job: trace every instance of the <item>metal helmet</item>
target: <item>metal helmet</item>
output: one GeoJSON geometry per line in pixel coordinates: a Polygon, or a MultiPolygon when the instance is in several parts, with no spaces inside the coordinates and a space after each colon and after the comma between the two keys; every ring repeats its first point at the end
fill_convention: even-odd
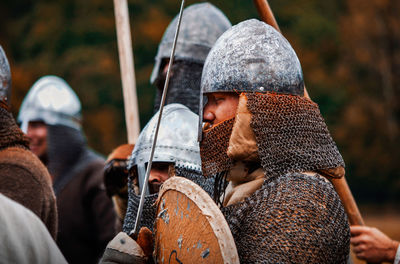
{"type": "MultiPolygon", "coordinates": [[[[164,107],[158,135],[157,143],[155,147],[153,162],[166,162],[175,163],[175,167],[182,167],[194,171],[201,172],[201,162],[199,145],[197,141],[197,131],[198,115],[190,111],[186,106],[179,104],[169,104],[164,107]]],[[[136,166],[139,180],[139,186],[143,186],[143,182],[145,177],[146,164],[149,160],[152,145],[154,137],[155,129],[157,124],[159,112],[157,112],[145,127],[140,134],[130,158],[128,168],[129,170],[136,166]]]]}
{"type": "Polygon", "coordinates": [[[250,19],[236,25],[227,31],[219,38],[207,57],[203,70],[201,84],[202,93],[221,92],[273,92],[304,96],[304,84],[301,66],[297,56],[295,52],[287,40],[278,32],[274,28],[263,22],[254,19],[250,19]]]}
{"type": "Polygon", "coordinates": [[[4,99],[8,102],[9,102],[11,93],[11,73],[9,64],[6,55],[0,44],[0,99],[4,99]]]}
{"type": "MultiPolygon", "coordinates": [[[[206,2],[207,3],[194,4],[184,9],[179,36],[176,47],[175,56],[175,60],[182,59],[202,63],[204,63],[208,53],[220,35],[231,27],[231,23],[221,11],[213,5],[206,2]]],[[[170,57],[177,23],[179,18],[176,16],[166,29],[158,48],[158,52],[155,58],[155,65],[150,80],[152,84],[158,76],[162,59],[170,57]]]]}
{"type": "Polygon", "coordinates": [[[81,104],[79,99],[70,86],[62,79],[56,76],[44,76],[34,83],[22,103],[18,117],[18,120],[21,124],[21,128],[26,134],[29,121],[42,121],[49,125],[62,125],[79,130],[81,129],[81,104]]]}

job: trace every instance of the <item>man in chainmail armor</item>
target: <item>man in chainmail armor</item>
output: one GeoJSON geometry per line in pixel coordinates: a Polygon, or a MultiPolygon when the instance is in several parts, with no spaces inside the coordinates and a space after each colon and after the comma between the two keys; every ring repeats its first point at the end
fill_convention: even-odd
{"type": "Polygon", "coordinates": [[[21,106],[18,118],[22,129],[27,135],[30,140],[30,148],[41,160],[47,167],[53,179],[53,187],[57,200],[58,215],[59,223],[57,243],[66,259],[70,263],[97,263],[107,243],[115,234],[114,228],[115,218],[112,203],[106,194],[103,182],[104,159],[88,148],[81,124],[81,104],[76,94],[64,80],[56,76],[44,76],[37,81],[28,92],[21,106]]]}
{"type": "MultiPolygon", "coordinates": [[[[146,191],[145,199],[141,219],[138,226],[141,231],[153,230],[153,226],[156,218],[156,208],[155,204],[160,186],[164,181],[173,176],[180,176],[191,180],[200,186],[207,192],[212,195],[214,187],[214,177],[206,178],[202,176],[201,169],[200,148],[197,140],[198,134],[197,124],[199,119],[198,115],[190,111],[186,106],[179,104],[169,104],[164,107],[159,129],[158,137],[154,152],[154,156],[148,182],[149,187],[146,191]]],[[[140,194],[144,182],[147,165],[149,159],[159,112],[157,112],[141,132],[134,149],[129,159],[129,163],[128,167],[129,171],[128,187],[129,193],[128,204],[123,229],[108,245],[102,259],[102,263],[129,263],[128,259],[132,262],[138,261],[136,257],[144,261],[145,257],[137,253],[135,245],[130,245],[133,241],[128,235],[133,230],[136,220],[140,199],[140,194]]],[[[146,258],[151,260],[153,242],[151,238],[147,240],[148,244],[146,258]]],[[[146,253],[146,248],[141,243],[140,253],[143,249],[146,253]]]]}
{"type": "MultiPolygon", "coordinates": [[[[184,10],[182,20],[178,41],[176,46],[174,64],[172,65],[168,91],[165,104],[177,103],[185,105],[193,112],[197,114],[199,110],[200,82],[204,62],[208,53],[219,36],[232,26],[224,14],[212,4],[206,2],[189,6],[184,10]]],[[[125,144],[115,149],[107,161],[104,173],[104,177],[108,193],[113,195],[114,206],[119,217],[125,216],[126,206],[123,202],[128,194],[125,187],[128,176],[123,163],[128,160],[128,155],[124,154],[126,149],[135,147],[133,145],[125,144]],[[121,177],[124,173],[127,177],[121,177]]],[[[169,58],[171,54],[175,31],[178,20],[178,16],[176,16],[166,29],[159,45],[152,74],[149,81],[157,87],[154,109],[154,113],[158,111],[164,86],[169,58]]],[[[130,216],[129,225],[125,224],[125,231],[132,228],[131,226],[134,220],[130,216]]],[[[148,221],[147,227],[152,228],[153,221],[144,216],[144,221],[148,221]]],[[[153,202],[147,201],[145,208],[147,208],[153,202]]],[[[136,210],[129,211],[129,215],[135,214],[136,210]]]]}
{"type": "MultiPolygon", "coordinates": [[[[208,178],[204,178],[201,173],[201,163],[199,145],[197,141],[197,130],[198,116],[189,110],[187,107],[180,104],[170,104],[164,107],[163,113],[160,125],[158,137],[154,155],[152,167],[149,178],[149,190],[146,191],[145,201],[140,227],[144,226],[152,230],[155,219],[155,202],[158,196],[158,190],[161,184],[172,175],[184,177],[193,181],[199,185],[211,195],[214,187],[214,180],[212,177],[208,178]]],[[[130,158],[128,168],[130,172],[128,183],[129,194],[128,207],[123,228],[123,231],[129,234],[134,226],[140,200],[140,192],[143,185],[147,163],[149,159],[158,117],[158,113],[156,113],[143,130],[140,135],[130,158]]]]}
{"type": "Polygon", "coordinates": [[[345,263],[348,257],[350,233],[347,217],[339,197],[327,177],[344,177],[344,162],[331,136],[316,104],[304,96],[304,84],[300,62],[291,46],[283,36],[270,26],[257,20],[253,19],[238,24],[227,31],[219,38],[207,58],[204,66],[201,83],[202,93],[208,98],[202,114],[204,122],[202,140],[200,145],[203,173],[207,177],[216,176],[215,202],[220,205],[234,237],[241,263],[345,263]]]}
{"type": "MultiPolygon", "coordinates": [[[[199,110],[200,82],[203,65],[208,53],[220,35],[231,27],[231,23],[221,11],[213,5],[209,3],[201,3],[189,6],[184,10],[178,39],[175,52],[174,61],[171,70],[171,76],[165,104],[174,103],[179,103],[185,105],[192,111],[197,114],[199,110]]],[[[178,16],[176,16],[169,25],[166,30],[159,45],[157,54],[155,58],[155,63],[151,77],[149,81],[157,86],[155,101],[154,112],[158,111],[164,86],[168,63],[171,53],[176,28],[178,21],[178,16]]]]}

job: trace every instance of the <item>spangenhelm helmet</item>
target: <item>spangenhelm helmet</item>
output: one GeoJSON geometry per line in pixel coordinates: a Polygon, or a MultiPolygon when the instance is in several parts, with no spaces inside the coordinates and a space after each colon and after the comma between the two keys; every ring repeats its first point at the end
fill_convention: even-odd
{"type": "Polygon", "coordinates": [[[11,89],[11,75],[10,68],[6,55],[0,44],[0,99],[5,100],[8,102],[10,101],[11,89]]]}
{"type": "Polygon", "coordinates": [[[21,128],[26,134],[29,121],[42,121],[49,125],[62,125],[79,130],[81,129],[81,104],[78,97],[69,85],[62,79],[56,76],[44,76],[34,83],[22,103],[18,117],[18,121],[21,123],[21,128]]]}
{"type": "MultiPolygon", "coordinates": [[[[201,172],[201,163],[199,145],[197,141],[197,128],[198,116],[189,110],[186,106],[179,104],[169,104],[164,107],[158,135],[157,143],[155,148],[153,162],[165,162],[174,163],[176,167],[182,167],[192,171],[201,172]]],[[[128,168],[130,171],[133,167],[137,168],[139,182],[139,186],[143,186],[143,182],[145,177],[146,164],[148,163],[159,113],[158,111],[141,132],[130,158],[128,168]]]]}
{"type": "MultiPolygon", "coordinates": [[[[175,60],[186,60],[200,63],[204,63],[208,53],[220,35],[231,27],[231,23],[221,11],[213,5],[209,3],[202,3],[198,4],[194,4],[184,9],[179,36],[176,47],[175,56],[175,60]]],[[[155,65],[150,80],[153,84],[160,70],[162,59],[169,58],[171,53],[178,17],[176,16],[166,29],[158,48],[158,52],[155,58],[155,65]]]]}
{"type": "Polygon", "coordinates": [[[255,19],[251,19],[240,23],[228,30],[219,38],[207,57],[202,75],[201,85],[202,93],[221,92],[273,92],[285,94],[300,95],[304,95],[304,84],[301,66],[297,56],[295,52],[287,40],[278,32],[272,27],[265,23],[255,19]]]}

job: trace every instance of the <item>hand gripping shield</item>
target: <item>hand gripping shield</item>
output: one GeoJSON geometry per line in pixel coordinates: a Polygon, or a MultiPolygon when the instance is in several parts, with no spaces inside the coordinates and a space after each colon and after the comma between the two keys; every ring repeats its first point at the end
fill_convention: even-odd
{"type": "MultiPolygon", "coordinates": [[[[231,27],[231,24],[224,14],[220,10],[210,3],[193,4],[186,8],[183,13],[182,23],[176,48],[175,57],[176,60],[186,60],[203,64],[208,53],[219,36],[224,32],[231,27]]],[[[173,43],[175,30],[178,20],[178,16],[176,16],[166,29],[160,44],[158,48],[158,52],[155,58],[155,65],[150,80],[153,84],[159,73],[162,59],[169,58],[173,43]]]]}
{"type": "Polygon", "coordinates": [[[10,101],[11,89],[11,75],[10,68],[6,55],[0,44],[0,99],[4,99],[8,102],[10,101]]]}
{"type": "Polygon", "coordinates": [[[35,82],[22,103],[18,117],[18,120],[21,124],[21,128],[26,134],[28,123],[31,121],[42,121],[49,125],[62,125],[79,130],[81,129],[81,104],[78,97],[69,85],[62,79],[56,76],[44,76],[35,82]]]}

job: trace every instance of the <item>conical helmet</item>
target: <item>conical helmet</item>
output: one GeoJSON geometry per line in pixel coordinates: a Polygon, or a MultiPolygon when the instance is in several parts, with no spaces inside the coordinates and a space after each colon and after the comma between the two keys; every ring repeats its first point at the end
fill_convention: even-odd
{"type": "Polygon", "coordinates": [[[298,58],[295,52],[287,40],[278,32],[272,27],[265,23],[254,19],[239,23],[228,30],[219,38],[206,59],[202,75],[201,85],[202,93],[221,92],[275,92],[285,94],[299,95],[304,96],[304,84],[301,66],[298,58]]]}
{"type": "MultiPolygon", "coordinates": [[[[189,170],[201,172],[201,163],[199,145],[197,141],[197,130],[198,116],[189,110],[186,106],[179,104],[169,104],[164,107],[158,135],[157,143],[155,148],[153,162],[167,162],[174,163],[176,167],[182,167],[189,170]]],[[[139,179],[139,185],[142,186],[145,174],[146,164],[149,160],[152,145],[159,114],[158,111],[152,118],[142,131],[138,139],[131,156],[128,167],[130,169],[135,166],[137,167],[139,179]]]]}
{"type": "Polygon", "coordinates": [[[42,121],[49,125],[62,125],[80,130],[81,128],[81,104],[79,99],[70,86],[62,79],[56,76],[44,76],[34,83],[22,103],[18,117],[18,120],[21,124],[21,129],[26,132],[29,121],[42,121]]]}
{"type": "MultiPolygon", "coordinates": [[[[231,23],[221,11],[213,5],[209,3],[201,3],[190,6],[184,9],[180,30],[175,52],[175,60],[187,60],[200,63],[204,63],[208,53],[220,35],[231,27],[231,23]]],[[[152,84],[158,76],[162,59],[170,57],[175,33],[176,27],[178,20],[178,16],[176,16],[166,29],[158,48],[158,52],[155,58],[155,65],[150,80],[152,84]]]]}

